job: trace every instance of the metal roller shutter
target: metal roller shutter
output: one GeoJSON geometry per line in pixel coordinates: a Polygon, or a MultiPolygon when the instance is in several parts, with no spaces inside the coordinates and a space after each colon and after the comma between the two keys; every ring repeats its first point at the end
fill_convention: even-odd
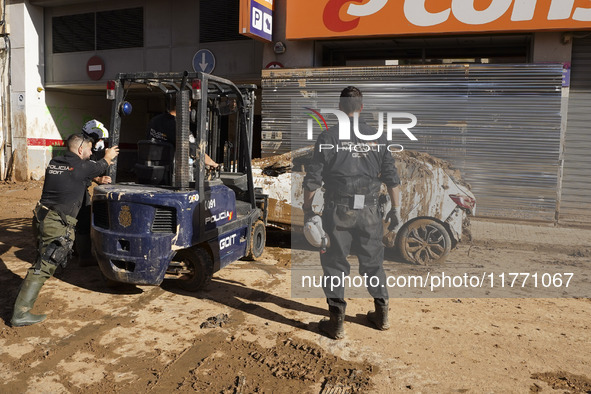
{"type": "Polygon", "coordinates": [[[559,222],[591,222],[591,99],[591,41],[591,37],[584,38],[574,38],[570,86],[570,95],[569,99],[564,154],[564,167],[559,215],[559,222]]]}
{"type": "Polygon", "coordinates": [[[393,143],[400,143],[407,149],[419,150],[449,161],[462,172],[477,198],[479,216],[507,217],[529,219],[553,220],[555,215],[560,146],[562,64],[525,65],[478,65],[408,66],[282,70],[264,70],[262,82],[262,149],[264,157],[289,151],[310,144],[306,139],[306,117],[304,113],[295,113],[303,106],[295,99],[312,98],[306,105],[318,108],[336,108],[340,91],[349,84],[359,87],[364,94],[364,113],[391,112],[410,112],[418,118],[418,125],[411,130],[419,139],[414,143],[402,136],[393,143]]]}

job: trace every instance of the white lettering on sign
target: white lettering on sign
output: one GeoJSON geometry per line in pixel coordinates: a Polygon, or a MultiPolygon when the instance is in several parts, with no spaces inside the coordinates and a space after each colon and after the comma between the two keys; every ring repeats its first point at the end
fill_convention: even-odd
{"type": "Polygon", "coordinates": [[[371,0],[367,3],[362,5],[354,4],[350,4],[347,13],[353,16],[366,16],[374,14],[383,8],[387,4],[388,0],[371,0]]]}
{"type": "Polygon", "coordinates": [[[489,6],[489,7],[483,10],[476,10],[474,6],[474,0],[454,0],[452,3],[452,12],[459,21],[468,24],[479,25],[489,23],[498,19],[507,12],[512,3],[512,0],[493,0],[489,6]]]}
{"type": "Polygon", "coordinates": [[[260,9],[253,8],[252,11],[253,11],[252,16],[252,24],[251,22],[252,27],[259,30],[263,30],[263,13],[260,9]]]}
{"type": "MultiPolygon", "coordinates": [[[[427,0],[406,0],[404,4],[404,13],[408,21],[417,26],[434,26],[446,22],[452,13],[461,23],[472,25],[480,25],[489,23],[498,19],[513,7],[511,21],[529,21],[533,19],[537,0],[492,0],[489,6],[483,10],[476,10],[474,0],[452,0],[451,7],[439,12],[434,13],[427,10],[426,4],[427,0]]],[[[591,8],[578,7],[573,11],[575,0],[552,0],[546,20],[563,20],[568,19],[572,16],[572,20],[583,21],[591,21],[591,8]]]]}
{"type": "Polygon", "coordinates": [[[447,9],[437,13],[428,12],[425,7],[425,0],[417,0],[413,1],[406,1],[404,4],[404,13],[409,22],[417,26],[432,26],[440,24],[446,21],[449,17],[451,10],[447,9]]]}
{"type": "Polygon", "coordinates": [[[235,234],[232,235],[224,238],[219,241],[220,249],[221,250],[222,250],[235,244],[235,239],[237,235],[235,234]]]}
{"type": "Polygon", "coordinates": [[[534,15],[535,8],[537,0],[516,0],[515,2],[513,11],[511,19],[513,21],[527,21],[532,19],[534,15]]]}

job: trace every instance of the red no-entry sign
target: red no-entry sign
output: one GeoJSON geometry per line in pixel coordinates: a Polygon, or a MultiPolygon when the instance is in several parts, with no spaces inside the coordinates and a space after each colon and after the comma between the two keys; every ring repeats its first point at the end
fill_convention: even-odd
{"type": "Polygon", "coordinates": [[[99,80],[103,77],[105,70],[105,66],[103,60],[97,56],[93,56],[88,60],[87,65],[87,73],[89,77],[93,80],[99,80]]]}

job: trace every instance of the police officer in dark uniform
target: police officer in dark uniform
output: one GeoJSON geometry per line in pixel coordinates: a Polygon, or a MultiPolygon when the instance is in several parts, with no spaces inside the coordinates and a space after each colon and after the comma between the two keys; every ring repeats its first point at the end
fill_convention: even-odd
{"type": "Polygon", "coordinates": [[[151,140],[167,142],[171,144],[174,148],[176,143],[176,96],[173,94],[166,94],[166,112],[154,116],[149,122],[147,129],[147,139],[151,140]]]}
{"type": "MultiPolygon", "coordinates": [[[[147,140],[166,142],[169,143],[173,146],[173,149],[176,148],[176,94],[166,94],[166,105],[167,111],[153,117],[149,122],[147,129],[147,140]]],[[[195,152],[197,148],[195,137],[195,130],[191,130],[190,141],[190,155],[191,159],[195,158],[196,154],[195,152]]],[[[204,161],[206,166],[216,168],[220,165],[211,159],[206,153],[204,161]]]]}
{"type": "MultiPolygon", "coordinates": [[[[351,140],[339,141],[339,127],[335,126],[322,133],[316,143],[312,160],[306,167],[306,175],[304,181],[304,201],[303,208],[306,218],[313,216],[312,202],[315,191],[324,185],[324,207],[322,215],[323,228],[328,236],[329,244],[325,253],[321,253],[321,262],[324,274],[323,287],[329,307],[330,319],[323,319],[319,325],[321,331],[334,339],[344,339],[344,323],[346,304],[344,297],[344,285],[331,289],[331,277],[349,276],[350,266],[347,257],[351,251],[358,257],[360,274],[377,278],[378,282],[373,281],[374,286],[368,285],[368,291],[374,299],[375,311],[368,313],[368,319],[380,330],[388,330],[388,296],[385,273],[383,267],[383,216],[378,203],[378,197],[382,182],[386,185],[392,202],[392,208],[385,218],[393,229],[400,221],[399,198],[399,180],[393,157],[387,149],[388,142],[383,134],[376,141],[361,140],[354,132],[355,121],[363,108],[361,91],[355,87],[349,86],[340,93],[339,109],[349,116],[351,127],[351,140]]],[[[359,133],[366,136],[376,135],[376,130],[359,119],[359,133]]]]}
{"type": "MultiPolygon", "coordinates": [[[[91,241],[90,237],[91,223],[91,202],[88,187],[91,186],[91,181],[88,181],[87,190],[77,217],[76,234],[75,238],[74,249],[78,258],[78,265],[83,267],[98,264],[91,254],[91,241]]],[[[91,159],[89,160],[98,161],[104,157],[105,153],[105,141],[109,136],[108,131],[102,122],[92,119],[84,124],[82,128],[83,134],[93,140],[91,159]]],[[[92,181],[98,184],[107,184],[111,183],[111,178],[106,175],[102,174],[92,179],[92,181]]]]}
{"type": "Polygon", "coordinates": [[[106,149],[104,158],[96,162],[90,160],[92,144],[91,139],[81,133],[72,135],[67,140],[66,145],[68,150],[64,155],[53,158],[46,169],[45,178],[41,199],[34,210],[33,225],[34,234],[38,244],[38,254],[35,264],[29,269],[21,287],[15,303],[11,324],[16,327],[30,325],[43,321],[47,315],[35,315],[30,312],[45,281],[53,275],[58,265],[65,266],[72,249],[75,236],[74,228],[77,222],[76,217],[82,204],[86,189],[89,181],[105,172],[113,160],[118,154],[118,147],[106,149]]]}

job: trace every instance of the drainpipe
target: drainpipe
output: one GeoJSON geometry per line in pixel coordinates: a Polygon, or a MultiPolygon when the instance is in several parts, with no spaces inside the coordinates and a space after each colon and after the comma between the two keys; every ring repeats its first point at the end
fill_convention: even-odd
{"type": "Polygon", "coordinates": [[[0,103],[1,111],[1,118],[0,123],[1,127],[0,144],[0,180],[11,179],[13,162],[11,122],[11,98],[10,94],[11,80],[11,49],[9,33],[6,32],[6,0],[0,0],[0,4],[2,15],[0,22],[0,90],[1,99],[0,103]]]}

